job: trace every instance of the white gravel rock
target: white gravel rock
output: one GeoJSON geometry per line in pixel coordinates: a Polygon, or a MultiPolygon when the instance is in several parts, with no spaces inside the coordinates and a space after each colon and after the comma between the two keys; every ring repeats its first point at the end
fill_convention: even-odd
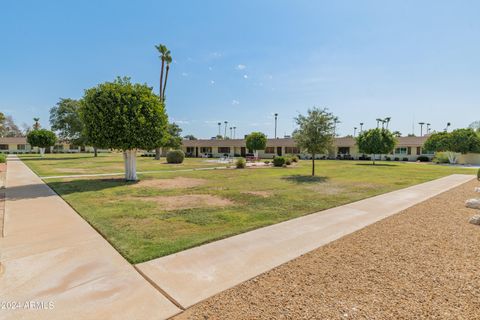
{"type": "Polygon", "coordinates": [[[480,225],[480,215],[476,215],[474,216],[469,219],[469,223],[477,225],[480,225]]]}
{"type": "Polygon", "coordinates": [[[480,209],[480,199],[470,199],[465,202],[465,206],[469,208],[476,209],[480,209]]]}
{"type": "Polygon", "coordinates": [[[480,187],[475,187],[475,192],[479,192],[480,194],[480,187]]]}

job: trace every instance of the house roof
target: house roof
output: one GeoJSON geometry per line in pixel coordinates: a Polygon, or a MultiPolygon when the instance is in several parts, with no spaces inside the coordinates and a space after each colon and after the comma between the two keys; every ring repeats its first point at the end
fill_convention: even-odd
{"type": "Polygon", "coordinates": [[[27,141],[26,137],[0,137],[0,144],[27,144],[27,141]]]}
{"type": "MultiPolygon", "coordinates": [[[[206,139],[201,139],[199,140],[183,140],[182,143],[184,147],[245,147],[245,139],[230,139],[226,140],[206,139]]],[[[397,138],[397,147],[413,147],[422,146],[428,137],[427,135],[422,137],[401,137],[397,138]]],[[[292,138],[280,138],[276,139],[267,139],[267,147],[295,147],[296,145],[292,138]]],[[[339,137],[335,139],[334,143],[336,147],[354,147],[356,144],[354,137],[339,137]]]]}

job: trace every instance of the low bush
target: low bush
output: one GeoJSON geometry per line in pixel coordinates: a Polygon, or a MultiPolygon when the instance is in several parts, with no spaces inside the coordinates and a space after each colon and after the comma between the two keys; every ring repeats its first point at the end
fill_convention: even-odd
{"type": "Polygon", "coordinates": [[[399,161],[400,160],[399,157],[395,157],[394,160],[395,161],[399,161]]]}
{"type": "Polygon", "coordinates": [[[408,161],[409,160],[408,157],[404,157],[403,159],[402,157],[402,161],[408,161]]]}
{"type": "Polygon", "coordinates": [[[292,161],[292,159],[290,158],[286,158],[285,161],[286,166],[287,165],[291,165],[292,161]]]}
{"type": "Polygon", "coordinates": [[[268,165],[269,163],[270,165],[270,161],[268,160],[264,161],[264,163],[268,165]]]}
{"type": "Polygon", "coordinates": [[[387,161],[391,161],[391,157],[387,156],[385,156],[385,160],[387,161]]]}
{"type": "Polygon", "coordinates": [[[5,154],[0,154],[0,163],[5,163],[6,162],[6,158],[5,154]]]}
{"type": "Polygon", "coordinates": [[[449,163],[448,156],[443,152],[437,152],[432,160],[434,162],[438,164],[445,163],[449,163]]]}
{"type": "Polygon", "coordinates": [[[181,150],[171,150],[173,151],[169,151],[166,156],[167,163],[171,163],[178,164],[182,163],[184,161],[185,155],[183,151],[181,150]]]}
{"type": "Polygon", "coordinates": [[[238,158],[236,161],[236,168],[238,169],[242,169],[246,167],[246,160],[243,158],[238,158]]]}
{"type": "Polygon", "coordinates": [[[292,155],[288,155],[288,157],[291,161],[292,162],[298,162],[299,160],[299,159],[298,155],[296,155],[290,154],[292,155]]]}
{"type": "Polygon", "coordinates": [[[417,161],[424,162],[428,162],[430,161],[429,157],[425,156],[419,156],[418,158],[417,156],[417,161]]]}
{"type": "Polygon", "coordinates": [[[285,157],[281,156],[277,156],[273,158],[273,163],[275,167],[281,167],[285,164],[286,160],[285,157]]]}

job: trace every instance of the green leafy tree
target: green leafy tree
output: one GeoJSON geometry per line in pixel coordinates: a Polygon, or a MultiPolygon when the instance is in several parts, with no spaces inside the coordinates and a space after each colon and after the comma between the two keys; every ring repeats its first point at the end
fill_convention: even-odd
{"type": "Polygon", "coordinates": [[[28,143],[33,147],[38,147],[41,155],[43,157],[45,152],[45,148],[48,148],[54,146],[57,140],[57,138],[54,132],[44,129],[36,129],[38,130],[33,130],[27,134],[27,143],[28,143]]]}
{"type": "Polygon", "coordinates": [[[117,149],[123,151],[125,164],[125,180],[137,180],[136,169],[136,149],[150,150],[162,144],[167,130],[167,116],[163,105],[158,96],[153,93],[152,88],[144,84],[132,84],[129,78],[118,78],[112,82],[106,82],[90,89],[86,90],[82,101],[81,114],[86,136],[89,142],[99,147],[117,149]]]}
{"type": "Polygon", "coordinates": [[[182,139],[181,134],[182,130],[178,125],[174,123],[170,123],[167,128],[167,132],[164,138],[164,141],[162,145],[163,147],[173,149],[179,149],[182,144],[182,139]]]}
{"type": "Polygon", "coordinates": [[[373,164],[375,164],[375,155],[380,154],[387,154],[393,151],[395,147],[396,143],[396,139],[394,135],[387,129],[381,128],[377,128],[364,131],[356,138],[356,142],[360,152],[368,154],[372,154],[373,164]]]}
{"type": "Polygon", "coordinates": [[[332,147],[334,139],[336,123],[338,123],[338,118],[331,113],[326,108],[322,109],[314,108],[308,110],[306,115],[300,115],[295,118],[296,123],[299,127],[293,133],[293,137],[297,145],[301,150],[306,152],[312,156],[312,176],[315,176],[315,155],[327,153],[332,147]]]}
{"type": "Polygon", "coordinates": [[[184,138],[186,140],[198,140],[194,135],[190,134],[189,135],[185,135],[184,138]]]}
{"type": "Polygon", "coordinates": [[[464,154],[472,152],[472,153],[476,153],[480,152],[480,138],[474,130],[470,128],[464,129],[456,129],[450,133],[450,139],[451,151],[452,151],[464,154]]]}
{"type": "Polygon", "coordinates": [[[451,141],[450,136],[451,138],[451,133],[445,132],[438,132],[430,135],[423,145],[423,149],[425,150],[437,152],[441,152],[452,151],[451,141]]]}
{"type": "Polygon", "coordinates": [[[57,132],[60,139],[76,145],[83,146],[86,144],[86,138],[83,134],[84,127],[80,115],[81,102],[78,100],[67,98],[61,98],[59,102],[55,106],[50,109],[50,121],[51,129],[57,132]]]}
{"type": "Polygon", "coordinates": [[[256,158],[258,158],[258,150],[264,150],[266,147],[267,142],[267,138],[266,135],[260,132],[251,132],[246,138],[246,146],[248,149],[253,151],[256,158]]]}

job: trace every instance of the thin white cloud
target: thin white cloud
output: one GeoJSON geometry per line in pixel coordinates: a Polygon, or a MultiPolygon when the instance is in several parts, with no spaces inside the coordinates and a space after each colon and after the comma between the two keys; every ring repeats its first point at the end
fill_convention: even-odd
{"type": "Polygon", "coordinates": [[[248,79],[248,75],[246,74],[244,74],[243,77],[244,79],[248,79]]]}
{"type": "Polygon", "coordinates": [[[190,121],[186,120],[178,120],[176,121],[175,122],[175,123],[180,124],[190,124],[190,121]]]}
{"type": "Polygon", "coordinates": [[[184,77],[187,77],[188,75],[188,73],[184,72],[183,71],[181,75],[184,77]]]}
{"type": "Polygon", "coordinates": [[[213,69],[210,65],[208,68],[209,71],[212,71],[213,69]]]}
{"type": "Polygon", "coordinates": [[[237,100],[233,99],[232,101],[232,105],[238,105],[241,103],[237,100]]]}
{"type": "Polygon", "coordinates": [[[210,84],[213,85],[215,84],[215,81],[214,80],[210,80],[210,84]]]}
{"type": "Polygon", "coordinates": [[[246,65],[240,64],[238,64],[235,68],[238,70],[242,70],[246,69],[246,65]]]}

